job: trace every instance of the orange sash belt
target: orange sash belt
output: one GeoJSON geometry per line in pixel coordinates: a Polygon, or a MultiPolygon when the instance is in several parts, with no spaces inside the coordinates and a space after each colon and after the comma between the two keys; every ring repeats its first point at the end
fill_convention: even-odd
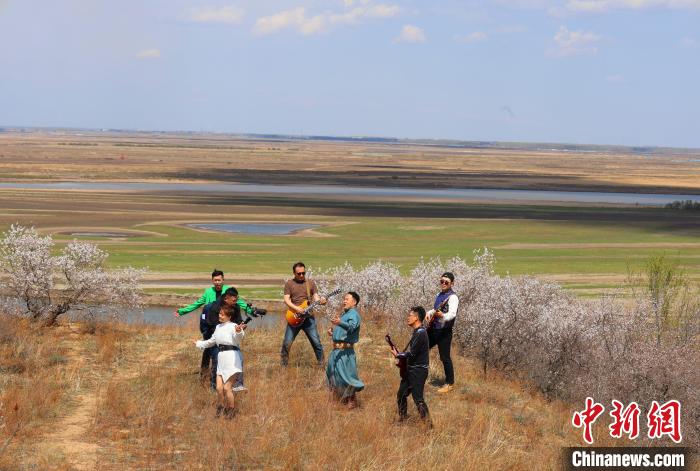
{"type": "Polygon", "coordinates": [[[352,343],[340,342],[334,342],[333,345],[334,349],[351,349],[353,348],[353,344],[352,343]]]}

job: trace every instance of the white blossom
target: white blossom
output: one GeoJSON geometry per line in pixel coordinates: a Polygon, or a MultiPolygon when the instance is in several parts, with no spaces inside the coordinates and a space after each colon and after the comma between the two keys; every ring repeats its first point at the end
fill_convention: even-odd
{"type": "Polygon", "coordinates": [[[35,229],[12,225],[0,243],[0,269],[4,274],[0,287],[11,294],[10,303],[17,307],[18,300],[26,312],[36,319],[42,319],[49,325],[54,324],[59,316],[70,311],[83,310],[98,311],[115,315],[126,310],[142,309],[140,282],[146,270],[130,268],[109,271],[104,267],[108,254],[93,244],[75,240],[67,245],[58,257],[51,254],[54,243],[50,236],[40,236],[35,229]]]}

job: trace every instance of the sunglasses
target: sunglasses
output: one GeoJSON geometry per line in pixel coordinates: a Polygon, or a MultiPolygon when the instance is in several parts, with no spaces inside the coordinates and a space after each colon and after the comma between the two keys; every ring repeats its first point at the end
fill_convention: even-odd
{"type": "Polygon", "coordinates": [[[306,272],[296,272],[295,275],[304,276],[306,272]]]}
{"type": "Polygon", "coordinates": [[[442,284],[449,284],[452,283],[448,280],[440,280],[439,283],[442,284]]]}

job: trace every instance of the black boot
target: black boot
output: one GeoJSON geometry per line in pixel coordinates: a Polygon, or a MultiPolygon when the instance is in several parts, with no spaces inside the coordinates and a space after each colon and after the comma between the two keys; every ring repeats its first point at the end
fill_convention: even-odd
{"type": "Polygon", "coordinates": [[[420,416],[423,421],[427,427],[428,429],[432,429],[433,425],[429,412],[427,405],[423,402],[416,405],[420,416]]]}
{"type": "Polygon", "coordinates": [[[230,420],[234,418],[236,414],[236,409],[231,407],[226,407],[224,410],[224,414],[225,418],[230,420]]]}

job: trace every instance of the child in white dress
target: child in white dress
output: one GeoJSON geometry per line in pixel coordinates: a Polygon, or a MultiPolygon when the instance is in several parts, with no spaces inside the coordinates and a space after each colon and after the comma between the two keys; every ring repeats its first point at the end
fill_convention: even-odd
{"type": "MultiPolygon", "coordinates": [[[[232,387],[236,380],[242,373],[242,359],[240,351],[240,344],[247,326],[242,322],[238,324],[232,322],[233,310],[222,306],[219,313],[219,324],[211,338],[207,340],[196,340],[195,345],[202,350],[217,345],[219,350],[217,367],[216,388],[218,397],[217,408],[217,418],[223,411],[226,418],[232,418],[235,412],[234,396],[232,387]]],[[[236,320],[240,320],[240,315],[238,315],[236,320]]]]}

